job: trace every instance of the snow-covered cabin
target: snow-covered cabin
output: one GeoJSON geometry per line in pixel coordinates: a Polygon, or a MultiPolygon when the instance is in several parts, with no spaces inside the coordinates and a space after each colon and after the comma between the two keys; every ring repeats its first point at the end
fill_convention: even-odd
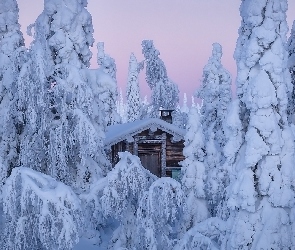
{"type": "MultiPolygon", "coordinates": [[[[113,166],[119,161],[118,152],[127,151],[139,157],[143,166],[158,177],[162,177],[166,176],[176,178],[180,171],[181,167],[178,163],[184,159],[183,152],[185,131],[166,121],[170,121],[169,116],[166,116],[167,120],[155,118],[149,118],[128,123],[109,126],[107,129],[105,141],[105,147],[113,166]]],[[[161,115],[165,114],[163,111],[161,115]]]]}

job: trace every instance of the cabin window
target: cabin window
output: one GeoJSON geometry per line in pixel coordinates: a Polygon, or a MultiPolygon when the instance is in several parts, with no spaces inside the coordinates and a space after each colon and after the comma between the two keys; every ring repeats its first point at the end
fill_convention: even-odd
{"type": "Polygon", "coordinates": [[[171,173],[171,177],[176,180],[179,181],[180,181],[181,175],[181,168],[175,168],[173,169],[172,169],[171,173]]]}

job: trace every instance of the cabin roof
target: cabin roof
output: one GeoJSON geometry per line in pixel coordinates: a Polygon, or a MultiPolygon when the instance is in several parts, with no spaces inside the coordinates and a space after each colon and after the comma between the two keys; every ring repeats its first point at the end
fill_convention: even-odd
{"type": "Polygon", "coordinates": [[[173,136],[172,140],[176,142],[184,139],[185,130],[178,127],[174,125],[157,118],[146,118],[148,119],[138,120],[133,122],[108,126],[105,135],[106,137],[104,141],[105,147],[110,147],[115,144],[121,141],[128,140],[126,141],[133,142],[133,136],[140,133],[145,130],[149,129],[154,132],[155,132],[159,129],[173,136]]]}

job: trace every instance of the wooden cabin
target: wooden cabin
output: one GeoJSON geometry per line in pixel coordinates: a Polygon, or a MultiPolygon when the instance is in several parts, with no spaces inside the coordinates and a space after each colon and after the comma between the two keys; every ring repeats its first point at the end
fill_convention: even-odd
{"type": "Polygon", "coordinates": [[[114,166],[119,161],[118,152],[128,151],[133,154],[139,157],[143,166],[158,177],[166,177],[164,176],[175,178],[179,175],[181,167],[179,163],[180,161],[184,160],[183,151],[185,130],[179,128],[166,121],[170,121],[171,111],[166,111],[161,115],[162,119],[154,118],[150,118],[142,120],[138,120],[134,122],[109,126],[106,133],[105,146],[109,158],[114,166]]]}

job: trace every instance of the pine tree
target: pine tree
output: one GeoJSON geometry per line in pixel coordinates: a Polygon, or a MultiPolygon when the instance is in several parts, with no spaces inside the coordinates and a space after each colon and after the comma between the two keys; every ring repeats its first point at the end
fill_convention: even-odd
{"type": "Polygon", "coordinates": [[[19,10],[16,0],[0,0],[0,108],[1,112],[0,145],[0,195],[1,193],[1,188],[8,174],[9,174],[13,167],[17,166],[20,140],[19,135],[21,131],[17,117],[17,104],[18,97],[16,89],[17,89],[17,79],[20,72],[20,69],[26,58],[26,53],[23,36],[20,30],[20,26],[18,22],[18,14],[19,10]]]}
{"type": "Polygon", "coordinates": [[[141,105],[141,99],[140,94],[139,81],[138,76],[141,69],[142,71],[143,65],[144,64],[138,63],[137,64],[137,60],[133,53],[132,53],[130,57],[129,66],[128,78],[126,94],[127,104],[127,116],[128,122],[131,122],[140,119],[141,115],[142,108],[141,105]]]}
{"type": "Polygon", "coordinates": [[[226,175],[226,171],[222,168],[225,158],[222,152],[227,139],[225,135],[224,127],[224,123],[227,112],[227,108],[231,100],[231,78],[229,72],[221,65],[222,49],[221,44],[215,43],[213,45],[212,55],[209,59],[207,65],[204,67],[202,84],[196,95],[204,101],[201,110],[202,117],[201,120],[204,130],[204,134],[206,142],[206,160],[205,158],[206,169],[208,176],[206,183],[207,189],[207,195],[210,205],[210,209],[212,216],[216,216],[218,212],[218,207],[224,199],[224,190],[225,186],[224,179],[226,175]]]}
{"type": "Polygon", "coordinates": [[[175,110],[176,106],[179,101],[179,93],[178,86],[168,78],[166,68],[163,61],[159,57],[160,53],[154,46],[153,41],[149,40],[144,40],[142,43],[142,52],[145,58],[146,66],[146,80],[148,84],[152,91],[152,97],[151,95],[152,103],[152,108],[151,117],[158,117],[158,113],[161,108],[166,109],[175,110]]]}
{"type": "Polygon", "coordinates": [[[201,126],[199,113],[196,108],[191,108],[189,114],[189,118],[187,128],[187,132],[185,136],[185,146],[183,150],[183,155],[185,156],[185,160],[181,162],[182,168],[182,177],[181,181],[184,195],[184,202],[186,207],[184,219],[184,226],[186,230],[190,229],[196,225],[196,223],[200,222],[206,219],[208,215],[207,203],[205,199],[205,180],[206,178],[204,161],[205,157],[205,145],[202,126],[201,126]]]}
{"type": "Polygon", "coordinates": [[[285,48],[287,27],[286,18],[287,0],[273,0],[267,1],[243,0],[240,9],[242,20],[235,55],[238,67],[237,88],[239,100],[239,111],[242,127],[241,131],[243,142],[238,150],[232,168],[231,187],[229,191],[230,195],[228,205],[231,210],[229,221],[230,230],[225,241],[226,249],[291,249],[294,244],[294,219],[292,215],[294,207],[294,139],[287,120],[287,113],[288,93],[291,89],[290,78],[287,66],[287,52],[285,48]]]}

